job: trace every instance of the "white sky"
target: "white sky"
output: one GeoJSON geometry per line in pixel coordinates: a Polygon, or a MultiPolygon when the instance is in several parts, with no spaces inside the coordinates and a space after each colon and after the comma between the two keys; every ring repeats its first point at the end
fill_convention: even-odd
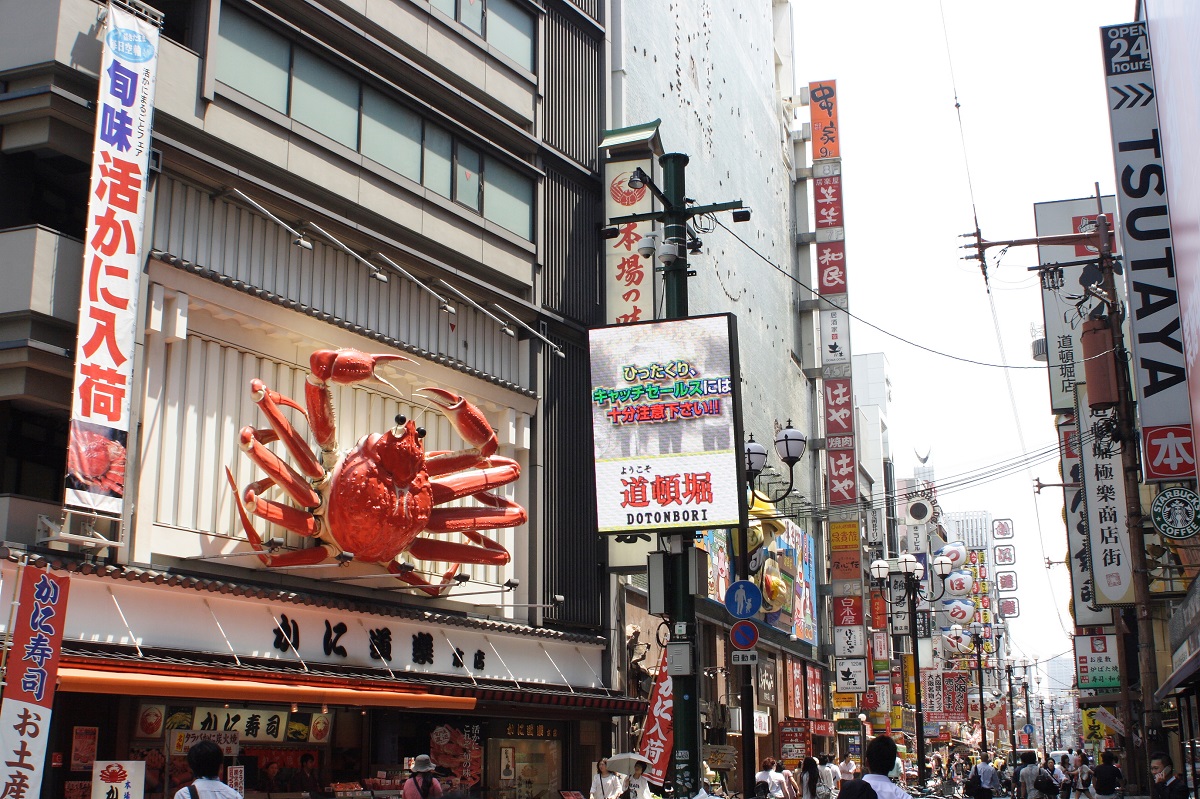
{"type": "MultiPolygon", "coordinates": [[[[1097,181],[1105,195],[1115,190],[1098,27],[1132,21],[1135,0],[1007,0],[1003,2],[838,0],[816,3],[794,0],[798,85],[831,78],[837,81],[845,195],[846,241],[851,312],[885,330],[940,352],[984,362],[1032,367],[1030,326],[1043,324],[1037,278],[1025,268],[1037,263],[1035,248],[1012,249],[990,273],[996,325],[977,262],[961,261],[960,234],[974,230],[968,169],[983,238],[997,240],[1034,236],[1033,203],[1093,195],[1097,181]],[[955,86],[961,108],[962,134],[954,106],[955,86]]],[[[893,389],[889,420],[897,477],[912,477],[916,450],[928,451],[939,482],[1056,444],[1045,370],[978,367],[924,352],[855,321],[851,323],[852,352],[886,352],[893,389]]],[[[1031,481],[1060,482],[1056,456],[1033,468],[983,486],[939,493],[944,511],[989,511],[993,517],[1015,520],[1021,615],[1010,623],[1018,653],[1045,659],[1070,650],[1067,567],[1044,568],[1044,557],[1063,561],[1066,551],[1061,489],[1045,489],[1037,500],[1031,481]]]]}

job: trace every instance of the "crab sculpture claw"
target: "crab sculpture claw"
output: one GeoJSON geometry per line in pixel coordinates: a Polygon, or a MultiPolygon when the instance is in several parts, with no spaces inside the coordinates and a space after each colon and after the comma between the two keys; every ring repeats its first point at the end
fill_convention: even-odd
{"type": "Polygon", "coordinates": [[[402,361],[413,362],[408,357],[396,354],[371,354],[351,349],[319,350],[310,355],[310,367],[312,375],[320,382],[332,382],[346,385],[364,381],[372,378],[388,383],[375,373],[375,369],[382,363],[393,361],[402,361]]]}
{"type": "Polygon", "coordinates": [[[442,409],[454,427],[471,448],[458,451],[431,453],[426,457],[430,475],[442,474],[473,466],[488,461],[495,453],[499,443],[493,430],[482,411],[456,393],[438,387],[425,387],[418,389],[417,395],[429,401],[442,409]]]}

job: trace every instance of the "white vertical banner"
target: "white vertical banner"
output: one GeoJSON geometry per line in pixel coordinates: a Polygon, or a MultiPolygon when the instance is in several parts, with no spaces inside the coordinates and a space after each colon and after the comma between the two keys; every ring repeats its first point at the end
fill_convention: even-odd
{"type": "Polygon", "coordinates": [[[66,505],[120,516],[124,499],[127,437],[129,429],[139,280],[142,269],[142,243],[148,186],[148,173],[159,33],[156,25],[110,2],[104,30],[86,232],[74,382],[74,395],[68,443],[66,505]]]}
{"type": "MultiPolygon", "coordinates": [[[[1072,413],[1074,408],[1074,383],[1084,379],[1080,327],[1100,300],[1086,293],[1085,288],[1100,280],[1098,265],[1082,263],[1099,257],[1099,249],[1088,244],[1038,245],[1039,262],[1043,267],[1058,264],[1069,264],[1043,273],[1041,282],[1047,351],[1051,410],[1056,413],[1072,413]]],[[[1035,229],[1038,236],[1088,232],[1094,229],[1097,212],[1096,197],[1039,203],[1034,204],[1035,229]]],[[[1116,206],[1113,196],[1104,196],[1101,205],[1104,213],[1112,219],[1116,206]]],[[[1115,278],[1119,295],[1124,291],[1122,278],[1119,273],[1115,278]]]]}
{"type": "Polygon", "coordinates": [[[1132,363],[1143,441],[1143,471],[1146,482],[1188,480],[1197,475],[1180,307],[1175,274],[1175,266],[1149,39],[1145,22],[1101,28],[1120,221],[1118,227],[1128,273],[1132,363]]]}
{"type": "Polygon", "coordinates": [[[1095,609],[1095,588],[1091,565],[1091,556],[1088,544],[1088,533],[1080,451],[1079,426],[1073,423],[1059,424],[1060,465],[1064,484],[1064,512],[1067,531],[1068,557],[1073,600],[1072,607],[1076,627],[1100,626],[1112,623],[1112,611],[1108,608],[1095,609]]]}
{"type": "MultiPolygon", "coordinates": [[[[654,316],[654,257],[644,258],[637,253],[643,238],[654,229],[651,221],[619,223],[616,238],[605,240],[605,284],[606,320],[608,324],[621,324],[652,320],[654,316]]],[[[640,159],[608,162],[605,167],[605,178],[607,189],[605,201],[605,218],[610,219],[653,211],[653,196],[648,186],[633,189],[628,186],[629,179],[635,169],[640,169],[648,175],[653,175],[653,161],[648,157],[640,159]]]]}
{"type": "Polygon", "coordinates": [[[1090,410],[1087,403],[1087,385],[1079,381],[1075,386],[1080,431],[1083,442],[1079,449],[1086,507],[1087,535],[1096,605],[1104,607],[1133,605],[1135,601],[1131,555],[1131,546],[1145,546],[1143,541],[1131,542],[1127,523],[1125,486],[1119,444],[1111,437],[1116,428],[1116,409],[1100,411],[1090,410]]]}

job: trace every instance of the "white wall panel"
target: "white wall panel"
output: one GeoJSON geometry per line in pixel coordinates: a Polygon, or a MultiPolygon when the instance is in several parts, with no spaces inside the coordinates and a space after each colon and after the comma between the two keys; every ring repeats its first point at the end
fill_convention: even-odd
{"type": "Polygon", "coordinates": [[[519,346],[515,339],[501,334],[499,324],[464,303],[454,303],[458,314],[448,319],[431,295],[395,272],[386,285],[371,279],[367,268],[314,234],[311,252],[292,245],[293,236],[266,218],[225,198],[216,199],[209,193],[164,175],[159,180],[154,212],[153,247],[246,284],[295,301],[437,355],[445,355],[500,379],[520,385],[519,346]]]}

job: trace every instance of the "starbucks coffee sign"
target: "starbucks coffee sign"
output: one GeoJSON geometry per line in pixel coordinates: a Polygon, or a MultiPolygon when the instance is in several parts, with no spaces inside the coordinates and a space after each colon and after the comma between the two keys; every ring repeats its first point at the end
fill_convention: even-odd
{"type": "Polygon", "coordinates": [[[1186,539],[1195,535],[1200,529],[1200,495],[1189,489],[1176,487],[1163,490],[1155,499],[1152,505],[1152,518],[1155,529],[1165,537],[1176,540],[1186,539]]]}

